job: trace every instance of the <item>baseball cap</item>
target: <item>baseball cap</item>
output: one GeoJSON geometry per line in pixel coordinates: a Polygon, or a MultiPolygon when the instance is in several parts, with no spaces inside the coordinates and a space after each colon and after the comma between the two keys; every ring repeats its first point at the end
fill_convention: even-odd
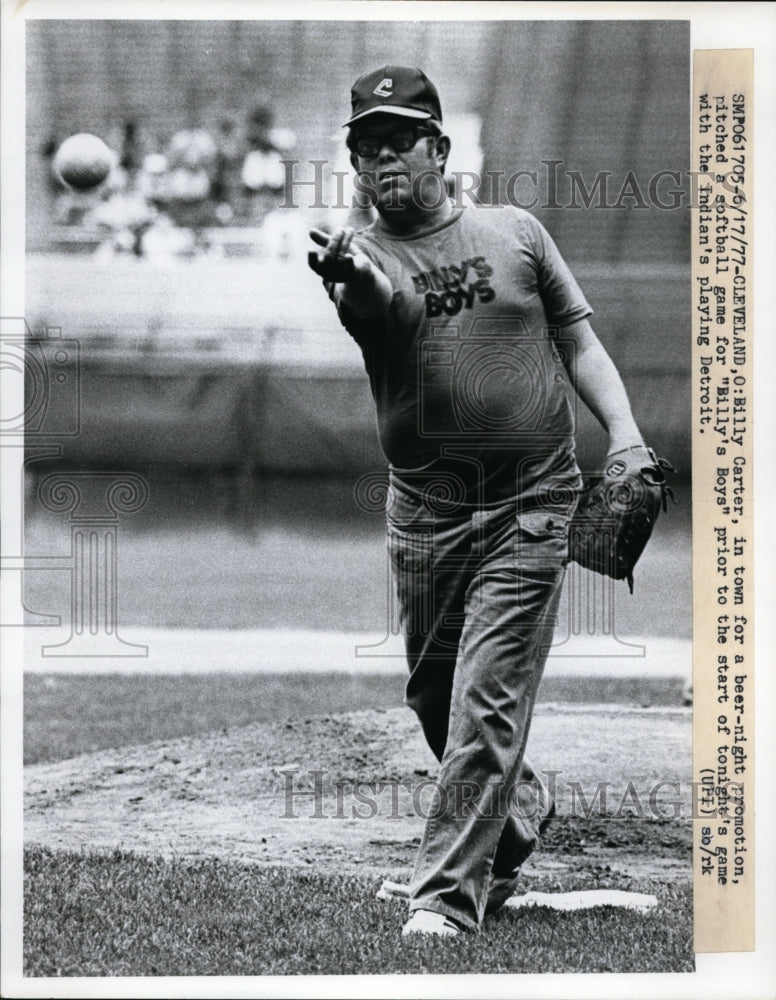
{"type": "Polygon", "coordinates": [[[441,123],[442,115],[438,92],[433,84],[419,68],[389,65],[360,76],[351,89],[352,116],[342,127],[347,127],[371,114],[381,112],[419,120],[435,119],[441,123]]]}

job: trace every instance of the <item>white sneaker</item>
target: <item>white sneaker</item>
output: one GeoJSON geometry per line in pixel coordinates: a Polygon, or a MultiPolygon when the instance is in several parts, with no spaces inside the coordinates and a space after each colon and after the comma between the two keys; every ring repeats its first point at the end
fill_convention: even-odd
{"type": "Polygon", "coordinates": [[[414,910],[402,931],[402,936],[408,936],[414,934],[419,934],[439,936],[458,936],[459,928],[452,919],[441,913],[423,909],[414,910]]]}

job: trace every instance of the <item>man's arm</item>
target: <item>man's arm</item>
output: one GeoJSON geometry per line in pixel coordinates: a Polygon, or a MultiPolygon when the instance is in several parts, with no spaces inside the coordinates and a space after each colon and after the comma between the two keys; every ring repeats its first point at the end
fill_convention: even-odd
{"type": "Polygon", "coordinates": [[[573,340],[577,346],[573,356],[567,359],[566,368],[573,386],[579,395],[607,432],[609,436],[609,453],[644,444],[643,439],[634,420],[625,388],[617,369],[587,320],[583,319],[562,328],[562,336],[573,340]]]}
{"type": "Polygon", "coordinates": [[[351,228],[337,229],[330,235],[316,229],[310,230],[310,237],[321,249],[308,254],[308,265],[328,283],[334,286],[329,292],[337,305],[344,304],[353,314],[362,319],[372,318],[386,312],[393,296],[393,289],[387,276],[374,265],[365,254],[350,249],[354,233],[351,228]]]}

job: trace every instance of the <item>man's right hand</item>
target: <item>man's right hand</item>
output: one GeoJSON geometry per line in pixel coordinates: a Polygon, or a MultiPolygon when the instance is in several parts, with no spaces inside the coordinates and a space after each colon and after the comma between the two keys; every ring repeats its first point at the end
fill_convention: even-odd
{"type": "Polygon", "coordinates": [[[336,229],[331,235],[316,229],[310,230],[310,237],[321,249],[308,253],[308,265],[326,281],[343,287],[331,289],[330,294],[338,306],[344,303],[357,317],[368,318],[384,314],[389,307],[393,296],[392,286],[386,275],[362,252],[351,249],[354,232],[351,228],[336,229]]]}
{"type": "Polygon", "coordinates": [[[353,229],[347,227],[338,229],[329,234],[317,229],[310,230],[310,237],[321,249],[308,253],[308,265],[326,281],[337,283],[348,283],[372,274],[373,269],[372,264],[368,257],[358,251],[352,251],[351,246],[354,234],[353,229]]]}

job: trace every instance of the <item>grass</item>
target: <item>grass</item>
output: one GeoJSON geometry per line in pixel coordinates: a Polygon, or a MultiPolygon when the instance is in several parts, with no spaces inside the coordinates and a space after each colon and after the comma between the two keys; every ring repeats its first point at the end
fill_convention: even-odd
{"type": "MultiPolygon", "coordinates": [[[[527,880],[525,889],[556,891],[606,886],[657,893],[661,906],[649,916],[605,909],[569,914],[540,910],[504,913],[486,923],[486,934],[450,940],[401,940],[404,906],[374,899],[379,880],[365,875],[343,875],[245,865],[216,859],[147,857],[123,851],[82,853],[29,845],[25,853],[24,951],[26,976],[144,976],[435,973],[652,972],[693,970],[691,886],[649,881],[588,869],[569,877],[527,880]]],[[[230,729],[248,723],[331,715],[368,708],[391,708],[402,704],[404,676],[308,675],[58,675],[25,676],[25,763],[60,760],[90,751],[230,729]]],[[[681,705],[682,684],[678,679],[588,678],[547,678],[540,689],[544,702],[681,705]]],[[[406,871],[385,872],[386,877],[406,878],[406,871]]]]}
{"type": "MultiPolygon", "coordinates": [[[[449,940],[402,940],[398,934],[406,912],[400,903],[375,901],[376,880],[367,877],[301,873],[286,869],[258,868],[219,861],[148,858],[117,850],[106,854],[61,852],[35,847],[25,853],[25,976],[131,976],[439,973],[658,972],[692,971],[692,899],[689,885],[627,884],[627,888],[657,893],[660,906],[648,915],[604,908],[571,914],[544,910],[505,912],[485,922],[486,933],[449,940]]],[[[595,876],[578,874],[563,890],[596,887],[595,876]]],[[[537,881],[530,889],[548,889],[537,881]]]]}
{"type": "MultiPolygon", "coordinates": [[[[41,675],[26,675],[24,685],[24,764],[65,759],[83,753],[228,729],[250,723],[360,710],[398,707],[403,704],[404,680],[403,675],[256,675],[234,674],[165,676],[143,675],[41,675]]],[[[539,701],[573,703],[609,702],[630,705],[681,705],[683,685],[679,678],[606,678],[546,677],[540,690],[539,701]]]]}

